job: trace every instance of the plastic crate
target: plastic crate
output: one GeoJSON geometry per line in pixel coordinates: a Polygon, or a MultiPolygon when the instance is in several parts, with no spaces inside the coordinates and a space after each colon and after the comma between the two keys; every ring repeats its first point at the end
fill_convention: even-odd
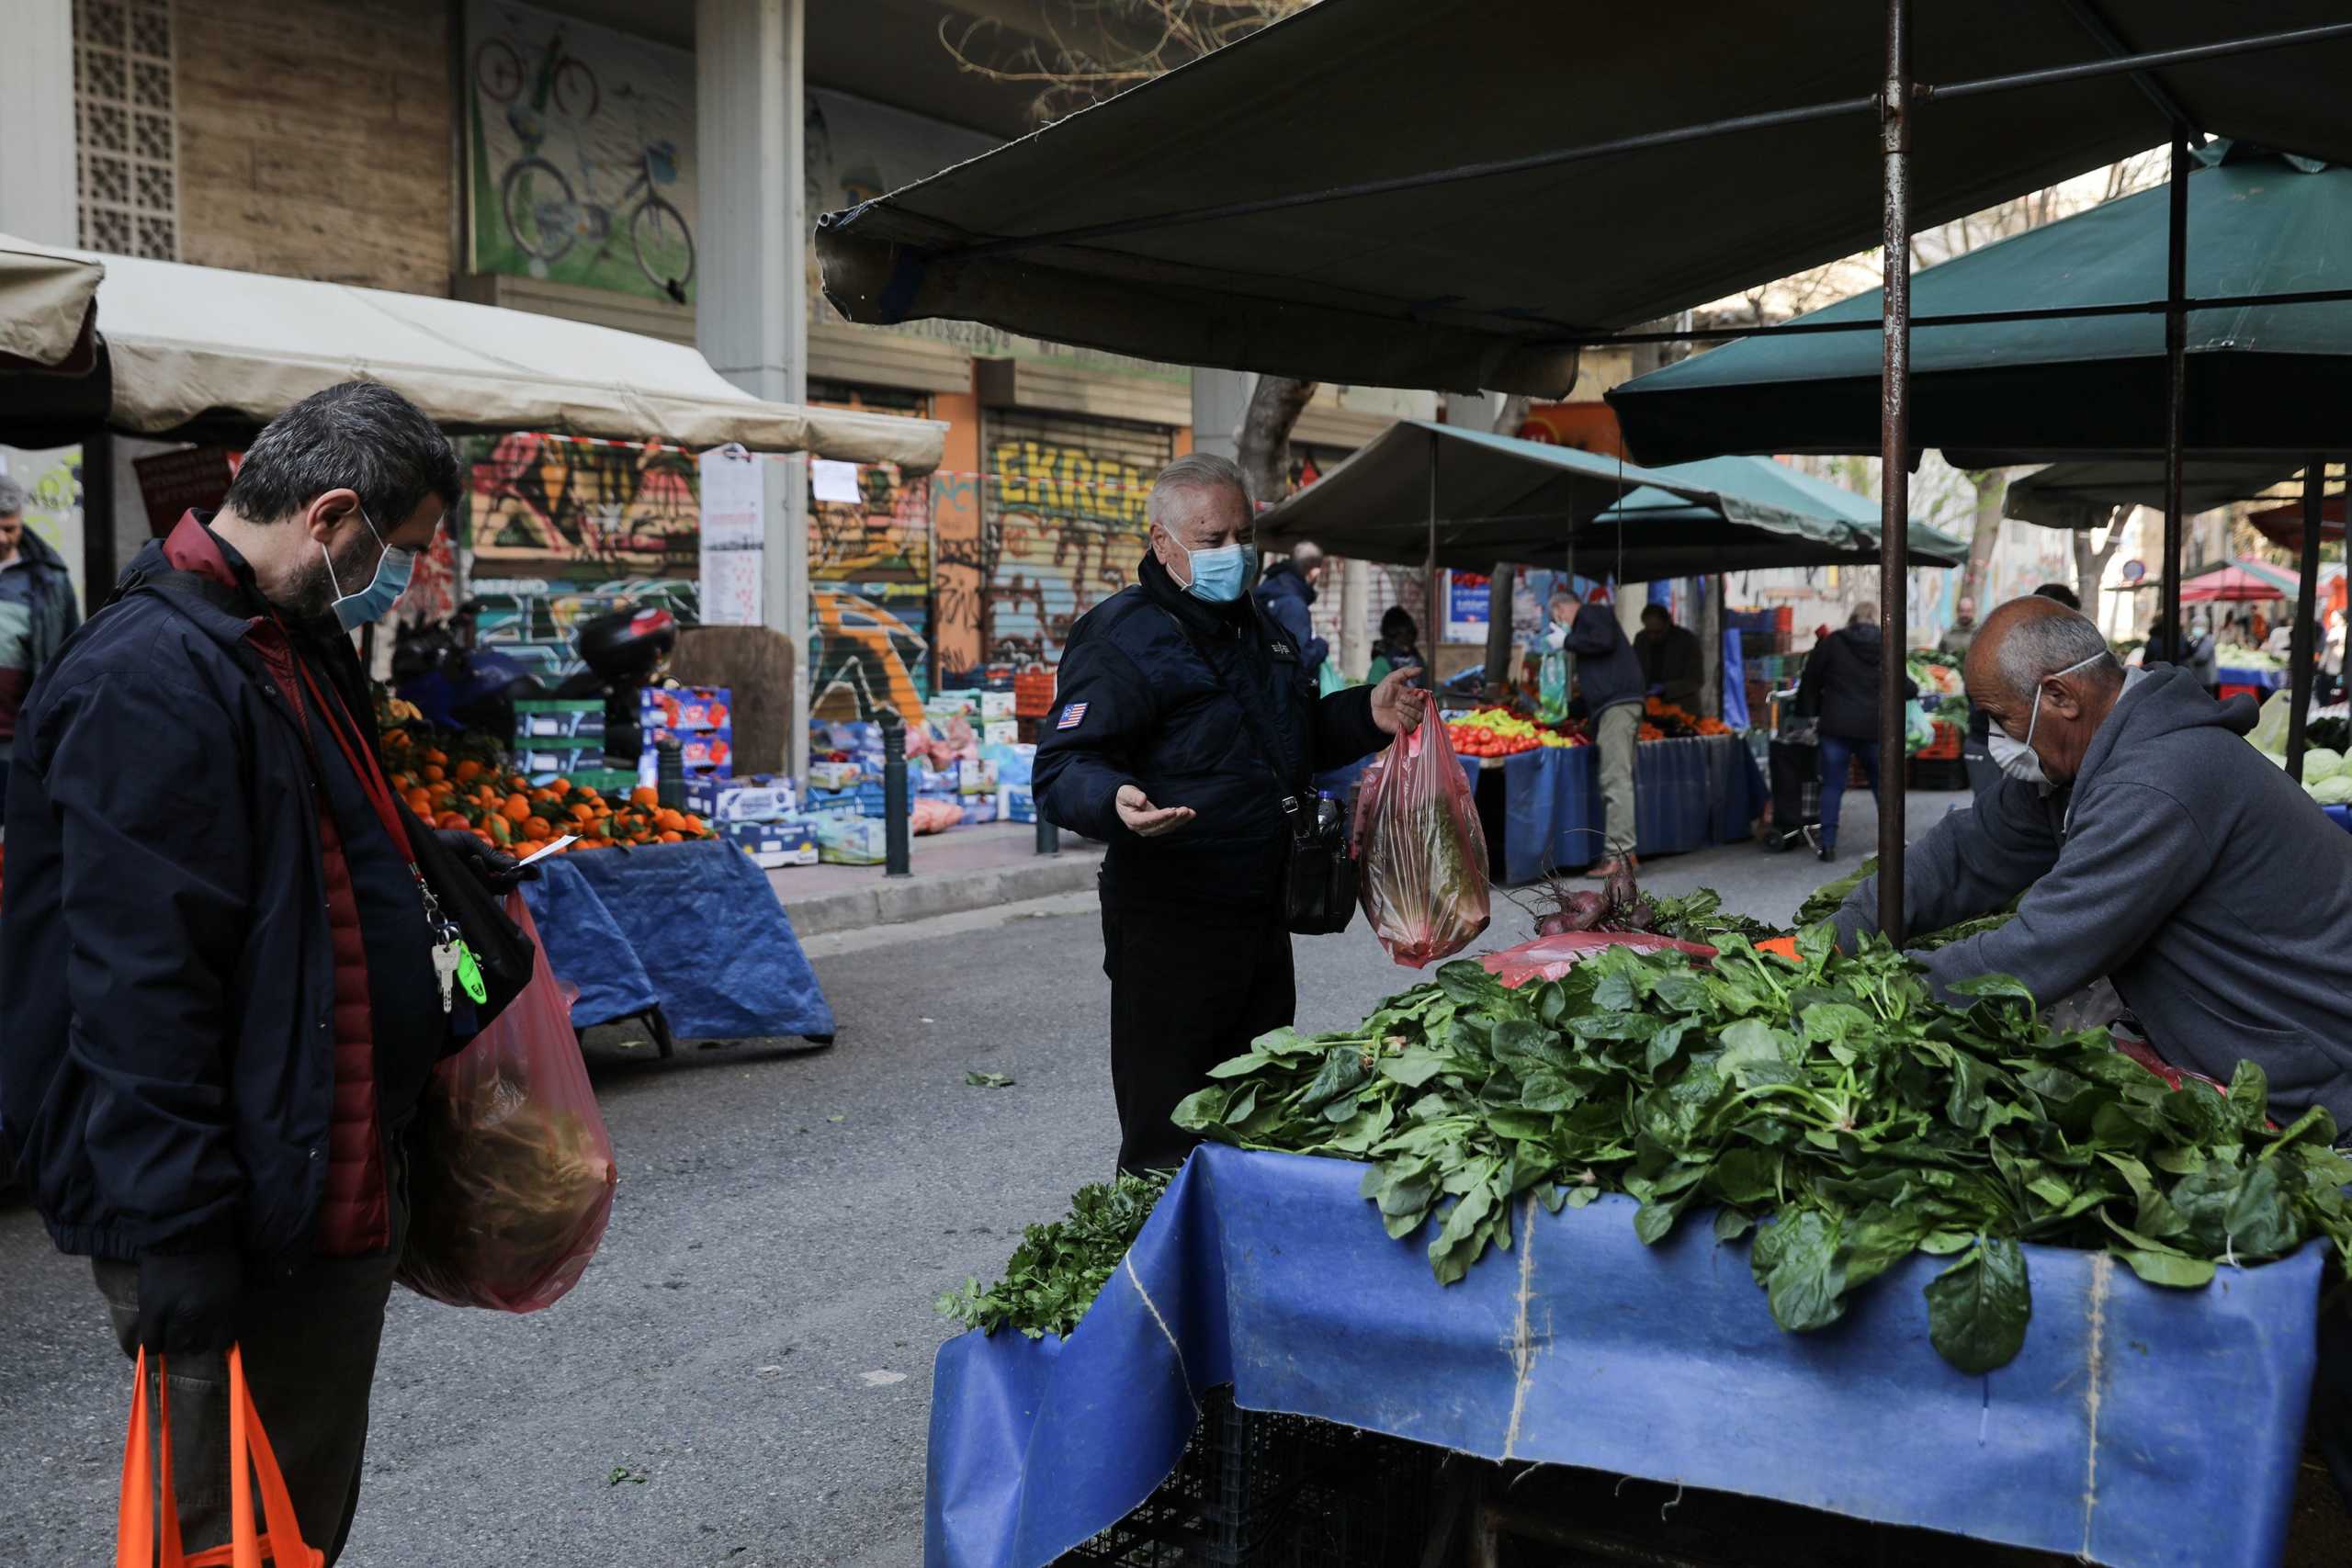
{"type": "Polygon", "coordinates": [[[1919,761],[1958,761],[1962,751],[1962,731],[1959,726],[1939,719],[1934,722],[1935,740],[1916,754],[1919,761]]]}
{"type": "Polygon", "coordinates": [[[1930,791],[1964,791],[1969,787],[1964,762],[1956,755],[1948,758],[1929,756],[1926,751],[1911,760],[1908,779],[1909,787],[1915,790],[1930,791]]]}
{"type": "Polygon", "coordinates": [[[1169,1478],[1126,1518],[1059,1559],[1062,1564],[1107,1564],[1121,1568],[1411,1568],[1421,1561],[1432,1515],[1442,1454],[1434,1448],[1308,1417],[1239,1410],[1222,1388],[1210,1393],[1190,1443],[1169,1478]]]}
{"type": "Polygon", "coordinates": [[[1044,716],[1052,709],[1056,690],[1056,672],[1051,670],[1021,672],[1013,677],[1014,717],[1032,719],[1044,716]]]}

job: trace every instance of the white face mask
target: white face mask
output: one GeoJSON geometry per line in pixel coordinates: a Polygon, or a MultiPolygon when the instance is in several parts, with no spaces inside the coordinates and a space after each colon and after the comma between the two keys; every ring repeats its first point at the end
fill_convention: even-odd
{"type": "Polygon", "coordinates": [[[2056,786],[2044,771],[2038,754],[2030,747],[2037,723],[2042,683],[2085,669],[2109,656],[2102,652],[2037,682],[2033,706],[2030,716],[2028,736],[2021,741],[2010,737],[1996,725],[1988,734],[1987,748],[1990,758],[2005,775],[2037,787],[2045,795],[2056,786]]]}

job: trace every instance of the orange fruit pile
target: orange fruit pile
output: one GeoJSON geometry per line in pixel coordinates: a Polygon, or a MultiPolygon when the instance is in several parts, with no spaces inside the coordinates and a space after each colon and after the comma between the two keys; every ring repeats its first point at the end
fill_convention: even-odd
{"type": "Polygon", "coordinates": [[[494,847],[528,852],[535,844],[569,833],[578,838],[560,853],[618,846],[711,840],[718,835],[699,817],[659,807],[655,790],[641,786],[621,800],[559,776],[541,787],[479,756],[452,755],[434,744],[418,742],[407,730],[396,728],[385,732],[384,747],[393,785],[418,818],[438,829],[468,830],[494,847]]]}

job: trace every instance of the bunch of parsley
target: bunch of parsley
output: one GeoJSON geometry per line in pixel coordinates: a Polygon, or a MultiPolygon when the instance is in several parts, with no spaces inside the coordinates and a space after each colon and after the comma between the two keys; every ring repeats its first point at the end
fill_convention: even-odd
{"type": "Polygon", "coordinates": [[[1125,1255],[1167,1186],[1168,1175],[1157,1173],[1143,1177],[1122,1175],[1112,1184],[1091,1184],[1074,1194],[1070,1213],[1058,1222],[1029,1226],[999,1280],[984,1291],[975,1278],[937,1300],[939,1313],[989,1335],[1009,1326],[1035,1340],[1048,1333],[1066,1337],[1076,1326],[1125,1255]]]}

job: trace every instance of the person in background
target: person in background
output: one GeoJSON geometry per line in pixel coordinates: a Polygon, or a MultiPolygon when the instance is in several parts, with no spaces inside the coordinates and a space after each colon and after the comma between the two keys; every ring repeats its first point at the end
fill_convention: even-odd
{"type": "Polygon", "coordinates": [[[1321,547],[1306,540],[1295,545],[1288,558],[1273,561],[1255,589],[1255,596],[1273,624],[1288,636],[1310,681],[1317,680],[1329,651],[1327,640],[1314,634],[1310,613],[1328,566],[1321,547]]]}
{"type": "MultiPolygon", "coordinates": [[[[1990,757],[1988,748],[1989,722],[1973,702],[1969,705],[1961,756],[1971,792],[1979,795],[1997,783],[1999,773],[1990,757]]],[[[1962,596],[1957,603],[1953,623],[1938,643],[1939,651],[1956,671],[1963,662],[1975,634],[1977,604],[1973,597],[1962,596]]]]}
{"type": "Polygon", "coordinates": [[[1395,671],[1408,671],[1408,683],[1427,691],[1430,683],[1425,660],[1418,647],[1418,627],[1410,614],[1400,605],[1391,606],[1383,615],[1379,638],[1368,669],[1366,681],[1376,685],[1395,671]]]}
{"type": "Polygon", "coordinates": [[[2033,592],[2033,595],[2052,600],[2072,610],[2080,611],[2080,601],[2075,591],[2064,583],[2052,581],[2040,585],[2033,592]]]}
{"type": "Polygon", "coordinates": [[[407,1230],[407,1136],[435,1063],[462,1043],[475,1019],[445,1004],[425,868],[511,887],[516,867],[464,832],[438,839],[403,807],[385,778],[368,692],[348,634],[389,611],[447,512],[467,492],[450,444],[422,411],[382,385],[354,380],[313,393],[275,418],[252,443],[217,514],[188,513],[135,557],[108,604],[40,676],[21,709],[10,791],[6,897],[0,908],[0,1137],[61,1251],[87,1256],[120,1350],[168,1356],[181,1518],[191,1552],[229,1540],[227,1349],[242,1344],[253,1399],[279,1461],[305,1540],[335,1562],[357,1509],[370,1395],[390,1291],[407,1230]]]}
{"type": "Polygon", "coordinates": [[[2320,663],[2320,688],[2323,702],[2331,705],[2342,698],[2346,642],[2346,615],[2344,610],[2330,612],[2326,624],[2320,663]]]}
{"type": "Polygon", "coordinates": [[[1633,643],[1643,670],[1645,693],[1696,715],[1704,685],[1702,649],[1696,634],[1675,624],[1667,606],[1651,602],[1641,612],[1643,628],[1633,643]]]}
{"type": "Polygon", "coordinates": [[[1621,627],[1613,605],[1586,604],[1572,590],[1561,589],[1551,597],[1551,611],[1560,648],[1577,658],[1577,676],[1594,739],[1604,808],[1606,853],[1586,874],[1601,879],[1613,874],[1621,863],[1629,870],[1637,866],[1634,766],[1644,705],[1644,680],[1641,662],[1621,627]]]}
{"type": "Polygon", "coordinates": [[[1939,649],[1956,662],[1964,660],[1976,631],[1977,603],[1973,596],[1963,596],[1957,602],[1953,622],[1939,639],[1939,649]]]}
{"type": "Polygon", "coordinates": [[[2218,640],[2209,615],[2204,628],[2188,637],[2185,642],[2186,651],[2182,663],[2212,697],[2219,698],[2218,640]]]}
{"type": "MultiPolygon", "coordinates": [[[[1799,711],[1817,713],[1821,774],[1818,857],[1826,862],[1835,858],[1841,807],[1853,761],[1860,760],[1874,799],[1879,795],[1882,739],[1879,705],[1885,653],[1876,604],[1862,603],[1853,608],[1847,626],[1815,647],[1800,680],[1799,711]]],[[[1903,676],[1906,699],[1917,695],[1917,684],[1903,676]]]]}
{"type": "Polygon", "coordinates": [[[1310,776],[1355,761],[1419,724],[1429,698],[1396,669],[1377,686],[1347,687],[1319,698],[1300,651],[1249,592],[1254,513],[1242,470],[1225,457],[1195,452],[1163,468],[1148,494],[1148,546],[1135,583],[1094,605],[1072,626],[1057,672],[1057,709],[1040,724],[1034,791],[1043,818],[1108,844],[1100,882],[1105,972],[1111,981],[1110,1068],[1121,1130],[1119,1169],[1135,1172],[1181,1166],[1197,1139],[1170,1121],[1178,1103],[1205,1084],[1208,1069],[1295,1017],[1296,996],[1283,882],[1291,828],[1282,803],[1286,793],[1317,809],[1310,776]]]}
{"type": "Polygon", "coordinates": [[[79,613],[69,570],[56,551],[25,524],[25,491],[15,480],[0,474],[0,827],[5,827],[9,761],[19,712],[32,684],[79,625],[79,613]]]}

